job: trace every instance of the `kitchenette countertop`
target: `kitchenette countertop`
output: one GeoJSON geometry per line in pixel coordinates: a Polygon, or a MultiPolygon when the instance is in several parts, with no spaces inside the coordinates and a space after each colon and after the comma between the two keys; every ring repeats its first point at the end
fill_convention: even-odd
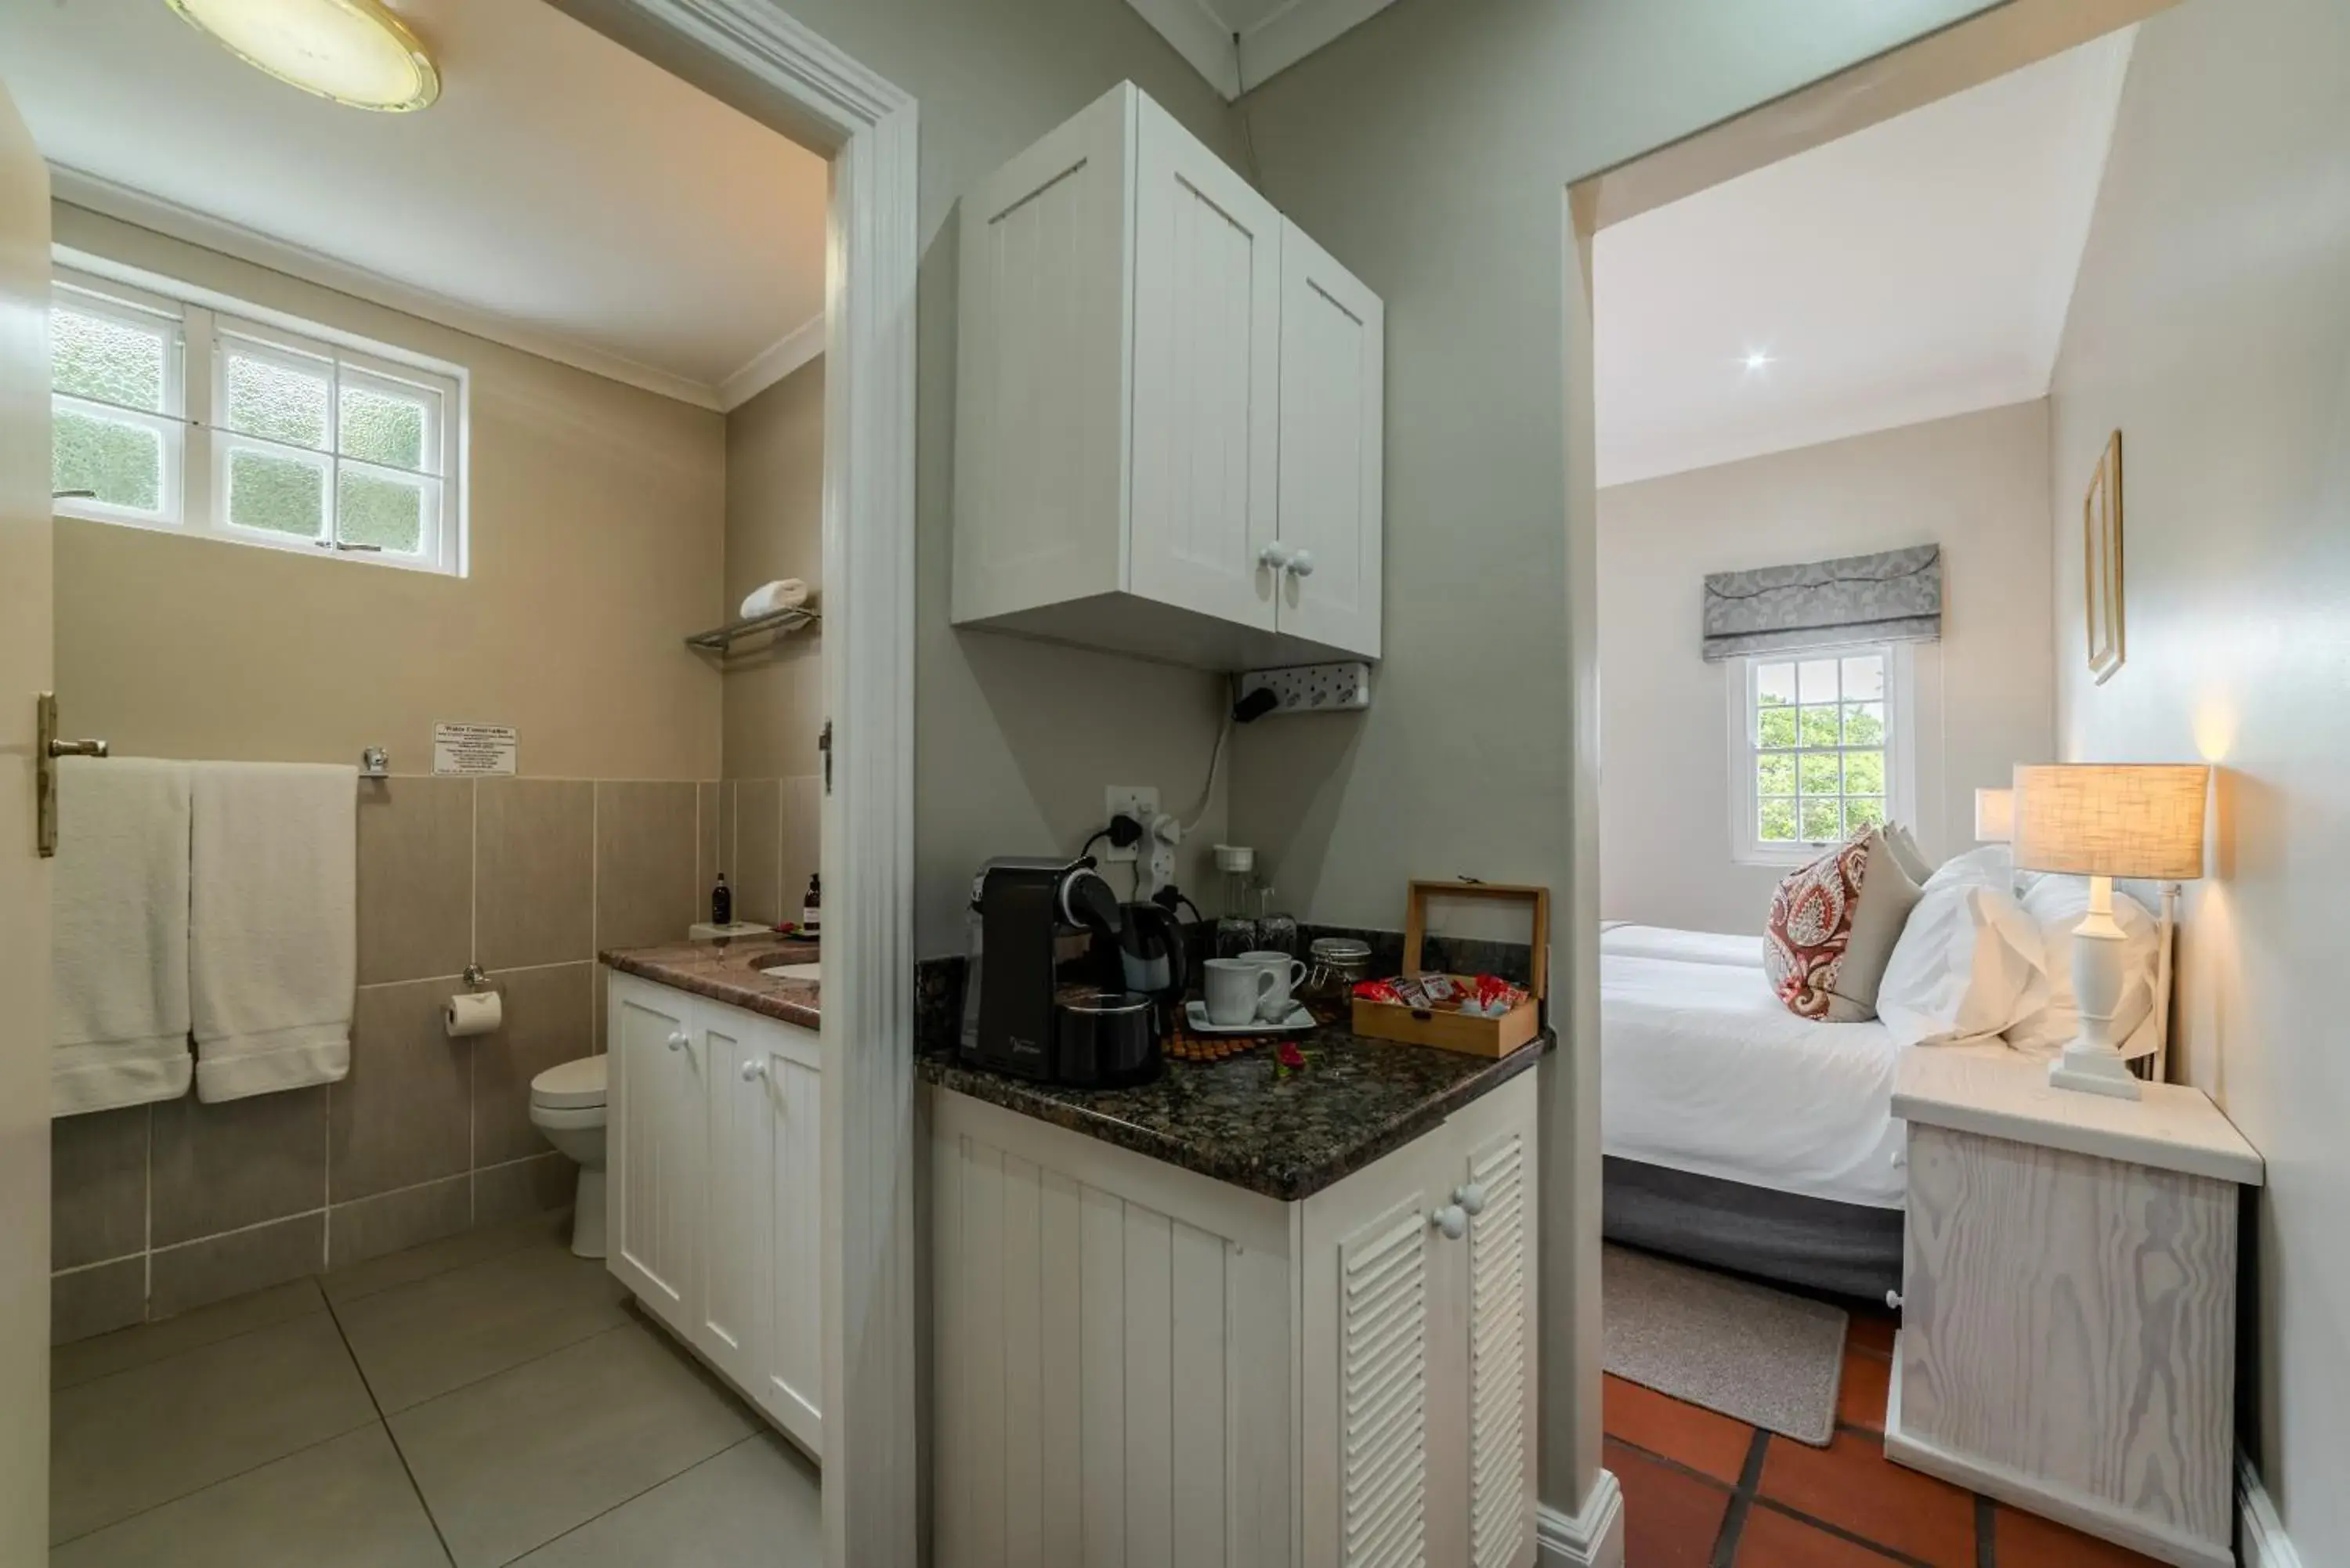
{"type": "Polygon", "coordinates": [[[1089,1090],[1042,1084],[962,1065],[952,1054],[935,1051],[918,1056],[917,1072],[927,1082],[1286,1202],[1303,1199],[1419,1137],[1461,1108],[1535,1065],[1555,1040],[1548,1031],[1533,1044],[1499,1060],[1357,1036],[1341,1029],[1323,1029],[1295,1039],[1308,1058],[1308,1066],[1280,1078],[1271,1044],[1214,1064],[1169,1063],[1159,1080],[1126,1089],[1089,1090]]]}
{"type": "Polygon", "coordinates": [[[763,968],[819,962],[819,945],[772,936],[670,943],[656,947],[603,951],[598,959],[614,970],[809,1029],[821,1028],[819,981],[783,979],[761,973],[763,968]]]}

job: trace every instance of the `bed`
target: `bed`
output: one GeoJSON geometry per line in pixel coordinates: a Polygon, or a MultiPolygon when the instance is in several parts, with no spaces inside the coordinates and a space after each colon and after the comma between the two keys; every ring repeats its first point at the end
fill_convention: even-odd
{"type": "Polygon", "coordinates": [[[1898,1048],[1881,1023],[1825,1023],[1795,1017],[1773,994],[1763,976],[1760,939],[1619,924],[1602,933],[1603,1228],[1608,1239],[1808,1288],[1879,1299],[1900,1282],[1905,1172],[1896,1162],[1903,1143],[1889,1105],[1898,1048]]]}

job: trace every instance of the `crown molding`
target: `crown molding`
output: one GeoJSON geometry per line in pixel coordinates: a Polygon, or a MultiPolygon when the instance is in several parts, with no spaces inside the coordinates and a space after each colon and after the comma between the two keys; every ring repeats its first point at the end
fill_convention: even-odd
{"type": "Polygon", "coordinates": [[[721,389],[551,333],[530,329],[507,319],[289,242],[278,239],[83,171],[51,163],[52,195],[59,202],[414,317],[571,368],[712,411],[726,410],[721,389]]]}
{"type": "Polygon", "coordinates": [[[718,385],[716,390],[721,410],[730,412],[824,354],[826,347],[826,317],[820,311],[764,349],[718,385]]]}
{"type": "Polygon", "coordinates": [[[1128,4],[1228,101],[1234,100],[1387,7],[1394,0],[1293,0],[1245,31],[1233,29],[1215,13],[1215,0],[1128,0],[1128,4]]]}

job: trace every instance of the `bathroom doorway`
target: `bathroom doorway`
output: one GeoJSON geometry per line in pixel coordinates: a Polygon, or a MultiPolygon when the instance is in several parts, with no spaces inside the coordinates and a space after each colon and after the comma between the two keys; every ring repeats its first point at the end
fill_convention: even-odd
{"type": "MultiPolygon", "coordinates": [[[[127,1561],[268,1521],[279,1551],[301,1517],[277,1504],[347,1483],[428,1563],[563,1559],[681,1509],[703,1528],[824,1550],[817,1469],[874,1425],[845,1408],[803,1452],[573,1243],[577,1166],[534,1085],[602,1052],[610,1022],[603,953],[687,940],[723,873],[737,922],[799,922],[817,901],[833,928],[822,1029],[828,1065],[847,1038],[886,1038],[912,999],[893,862],[910,854],[903,739],[911,713],[891,533],[910,528],[910,390],[911,226],[882,185],[911,154],[910,105],[802,34],[738,48],[735,99],[795,67],[856,75],[859,99],[723,104],[676,73],[670,21],[623,43],[538,0],[413,14],[441,74],[437,106],[371,117],[274,85],[167,10],[107,22],[63,12],[9,23],[10,89],[55,183],[52,318],[57,472],[55,551],[56,679],[68,729],[109,739],[115,762],[338,766],[352,794],[344,908],[351,967],[348,1026],[265,1085],[211,1047],[199,938],[192,1048],[78,1079],[57,1122],[45,1279],[59,1348],[34,1381],[56,1390],[47,1534],[57,1561],[127,1561]],[[595,1405],[654,1427],[604,1434],[627,1472],[608,1497],[579,1491],[574,1454],[548,1509],[510,1506],[562,1445],[598,1428],[595,1405]],[[242,1420],[270,1434],[242,1457],[140,1414],[144,1401],[202,1419],[239,1407],[227,1389],[292,1402],[242,1420]],[[126,91],[188,128],[186,156],[148,159],[108,136],[105,103],[126,91]],[[295,145],[333,188],[272,192],[272,145],[295,145]],[[462,998],[494,1002],[500,1016],[467,1034],[441,1015],[462,998]],[[905,249],[844,237],[858,219],[902,227],[905,249]],[[795,601],[796,618],[744,604],[756,587],[795,601]]],[[[803,1199],[837,1251],[807,1265],[855,1305],[825,1313],[827,1416],[864,1388],[841,1373],[838,1324],[891,1303],[894,1211],[833,1158],[810,1162],[803,1199]]],[[[899,1113],[911,1085],[825,1072],[823,1139],[899,1113]]],[[[879,1356],[881,1420],[911,1420],[909,1370],[879,1356]]],[[[207,919],[201,830],[189,919],[207,919]]]]}

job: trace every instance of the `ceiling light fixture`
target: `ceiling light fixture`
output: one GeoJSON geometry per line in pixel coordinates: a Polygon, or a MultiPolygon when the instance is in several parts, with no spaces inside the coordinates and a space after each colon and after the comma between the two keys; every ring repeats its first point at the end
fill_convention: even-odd
{"type": "Polygon", "coordinates": [[[1774,362],[1773,356],[1766,351],[1749,351],[1742,358],[1744,369],[1750,372],[1759,371],[1774,362]]]}
{"type": "Polygon", "coordinates": [[[252,66],[293,86],[346,106],[382,111],[411,111],[430,106],[440,94],[439,76],[419,40],[380,0],[167,0],[173,11],[252,66]]]}

